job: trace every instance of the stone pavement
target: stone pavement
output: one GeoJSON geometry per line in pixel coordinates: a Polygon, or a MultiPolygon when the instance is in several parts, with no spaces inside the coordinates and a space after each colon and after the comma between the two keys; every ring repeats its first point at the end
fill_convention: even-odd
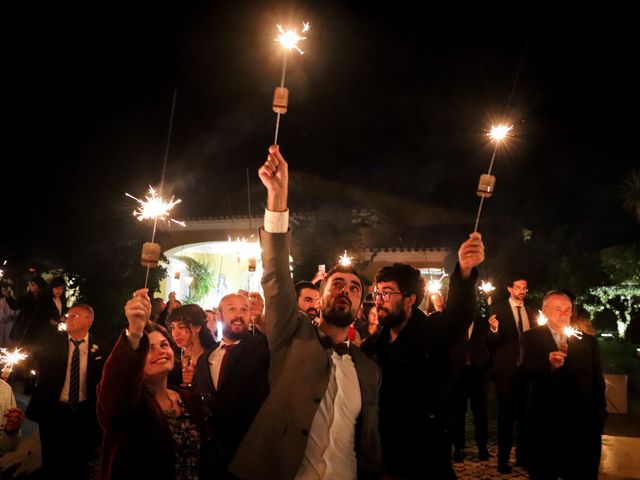
{"type": "Polygon", "coordinates": [[[487,446],[491,456],[489,460],[485,461],[479,461],[477,454],[477,450],[475,446],[475,442],[469,442],[470,449],[465,449],[466,457],[463,463],[454,463],[454,469],[459,480],[472,480],[470,479],[485,480],[501,479],[508,480],[525,480],[529,478],[526,470],[519,467],[515,466],[515,456],[512,450],[510,465],[513,470],[511,474],[501,474],[497,472],[497,444],[491,443],[487,446]]]}

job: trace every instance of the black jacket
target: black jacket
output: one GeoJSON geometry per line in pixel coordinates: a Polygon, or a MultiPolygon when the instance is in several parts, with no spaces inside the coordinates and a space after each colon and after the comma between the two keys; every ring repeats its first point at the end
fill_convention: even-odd
{"type": "Polygon", "coordinates": [[[464,337],[474,316],[476,301],[476,283],[478,275],[475,269],[470,280],[462,280],[458,265],[451,277],[447,303],[443,312],[437,312],[428,317],[421,311],[414,307],[412,317],[394,341],[390,343],[390,330],[385,326],[379,335],[372,336],[361,345],[362,350],[377,361],[382,370],[382,383],[380,393],[380,430],[385,468],[388,473],[412,476],[420,471],[434,473],[434,478],[438,478],[438,471],[446,475],[451,468],[450,454],[445,432],[447,393],[451,350],[454,344],[464,337]]]}

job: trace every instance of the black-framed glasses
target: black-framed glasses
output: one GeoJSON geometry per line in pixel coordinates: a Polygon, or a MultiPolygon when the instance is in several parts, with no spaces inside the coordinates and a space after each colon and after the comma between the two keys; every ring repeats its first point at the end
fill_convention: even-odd
{"type": "Polygon", "coordinates": [[[392,295],[402,295],[404,296],[408,294],[404,292],[380,292],[374,291],[372,294],[373,301],[375,302],[377,298],[381,298],[383,302],[387,302],[390,301],[392,295]]]}

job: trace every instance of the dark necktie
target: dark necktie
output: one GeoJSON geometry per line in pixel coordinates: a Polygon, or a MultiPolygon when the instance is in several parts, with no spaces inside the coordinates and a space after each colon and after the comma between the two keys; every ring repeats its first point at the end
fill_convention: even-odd
{"type": "Polygon", "coordinates": [[[226,367],[227,360],[231,351],[237,344],[223,344],[221,347],[225,352],[222,358],[219,371],[218,378],[218,390],[222,384],[223,379],[226,367]]]}
{"type": "Polygon", "coordinates": [[[523,321],[521,313],[521,308],[523,307],[518,305],[516,306],[517,312],[517,317],[518,315],[517,324],[519,333],[522,334],[523,332],[523,321]]]}
{"type": "Polygon", "coordinates": [[[68,400],[68,406],[70,410],[74,411],[78,408],[80,389],[80,356],[79,345],[84,342],[84,339],[78,340],[71,338],[69,339],[75,347],[72,356],[70,371],[69,393],[68,400]]]}
{"type": "Polygon", "coordinates": [[[349,349],[348,342],[340,342],[336,344],[332,343],[331,338],[327,336],[320,336],[320,342],[325,349],[330,349],[334,351],[339,355],[342,356],[349,353],[349,349]]]}

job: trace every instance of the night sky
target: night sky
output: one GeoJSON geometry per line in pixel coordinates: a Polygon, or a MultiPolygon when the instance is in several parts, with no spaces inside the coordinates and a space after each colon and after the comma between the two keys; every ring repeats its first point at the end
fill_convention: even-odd
{"type": "Polygon", "coordinates": [[[191,6],[128,5],[100,2],[83,7],[11,7],[6,19],[12,42],[7,43],[5,106],[5,151],[3,169],[5,218],[0,255],[11,258],[24,250],[53,248],[61,242],[74,243],[90,221],[108,228],[111,218],[130,213],[134,205],[123,193],[141,195],[160,180],[173,94],[178,91],[164,190],[184,200],[175,215],[184,219],[246,212],[247,205],[238,202],[246,190],[246,168],[254,183],[274,133],[275,115],[271,110],[272,93],[279,82],[283,55],[274,41],[277,23],[298,27],[303,19],[311,23],[304,55],[290,54],[285,85],[290,89],[289,111],[281,120],[280,143],[292,171],[344,183],[407,197],[475,216],[478,202],[475,192],[478,176],[487,170],[492,150],[485,135],[492,122],[507,118],[515,130],[508,149],[500,149],[493,171],[497,178],[496,193],[485,205],[483,220],[492,223],[514,218],[538,235],[561,223],[583,233],[591,248],[632,241],[638,237],[638,223],[622,207],[618,188],[639,164],[636,144],[638,99],[637,40],[630,15],[594,12],[591,19],[539,21],[522,14],[483,12],[418,13],[410,2],[399,1],[377,8],[366,2],[186,2],[191,6]]]}

